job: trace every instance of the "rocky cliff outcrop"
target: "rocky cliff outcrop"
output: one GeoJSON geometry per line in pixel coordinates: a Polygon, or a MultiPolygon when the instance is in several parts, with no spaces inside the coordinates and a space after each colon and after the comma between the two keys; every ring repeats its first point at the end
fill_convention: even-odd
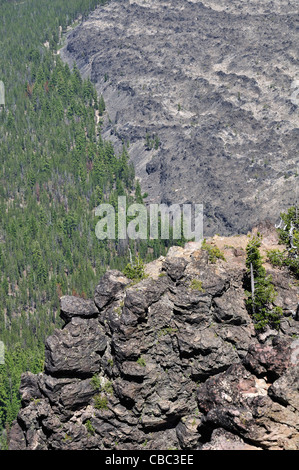
{"type": "Polygon", "coordinates": [[[123,144],[129,143],[128,151],[144,192],[148,193],[147,203],[203,203],[206,235],[245,233],[268,216],[274,222],[279,218],[279,213],[294,204],[294,191],[298,166],[299,121],[298,114],[298,0],[183,0],[112,0],[100,7],[68,34],[66,46],[60,51],[62,59],[71,64],[75,60],[83,76],[90,76],[106,103],[106,113],[102,127],[103,136],[111,141],[120,152],[123,144]]]}
{"type": "Polygon", "coordinates": [[[23,375],[21,385],[22,407],[10,433],[10,449],[68,449],[203,449],[299,449],[299,323],[296,314],[298,302],[298,286],[286,271],[271,270],[277,293],[276,303],[284,309],[279,331],[269,329],[258,334],[245,307],[245,295],[243,285],[246,237],[216,238],[210,241],[223,249],[226,259],[211,263],[207,252],[195,243],[189,243],[184,248],[172,247],[166,257],[146,265],[147,278],[135,284],[118,271],[108,271],[96,286],[94,299],[88,300],[67,296],[61,298],[61,315],[66,324],[47,339],[44,372],[38,375],[27,373],[23,375]]]}

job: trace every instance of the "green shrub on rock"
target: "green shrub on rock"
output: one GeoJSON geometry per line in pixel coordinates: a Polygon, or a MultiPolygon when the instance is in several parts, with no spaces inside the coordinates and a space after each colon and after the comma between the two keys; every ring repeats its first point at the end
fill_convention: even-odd
{"type": "Polygon", "coordinates": [[[202,249],[208,252],[209,257],[209,261],[214,264],[215,262],[216,264],[217,259],[222,259],[220,260],[226,261],[224,254],[218,247],[208,243],[207,243],[205,239],[202,244],[202,249]]]}

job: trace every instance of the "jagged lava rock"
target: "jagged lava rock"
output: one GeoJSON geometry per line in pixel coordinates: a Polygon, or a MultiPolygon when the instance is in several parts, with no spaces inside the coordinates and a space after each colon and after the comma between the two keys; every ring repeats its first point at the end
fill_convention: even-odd
{"type": "Polygon", "coordinates": [[[185,203],[204,204],[204,222],[206,235],[244,233],[267,217],[273,222],[293,203],[298,165],[299,122],[297,89],[298,69],[297,45],[298,41],[298,0],[189,0],[112,0],[98,8],[67,34],[65,47],[59,51],[63,60],[70,64],[75,61],[84,78],[89,76],[105,99],[106,111],[101,127],[102,136],[113,142],[117,152],[121,152],[123,144],[129,142],[128,151],[144,192],[148,193],[145,203],[181,204],[185,203]],[[148,146],[147,137],[154,142],[148,146]]]}
{"type": "Polygon", "coordinates": [[[73,296],[64,296],[60,298],[60,315],[63,320],[67,323],[69,321],[74,317],[78,316],[87,318],[95,316],[98,314],[98,310],[93,300],[88,300],[80,298],[73,296]]]}
{"type": "MultiPolygon", "coordinates": [[[[103,276],[95,290],[94,302],[64,298],[62,316],[68,321],[61,330],[57,330],[47,340],[44,372],[36,376],[30,373],[23,374],[21,387],[22,407],[10,433],[10,449],[70,450],[75,449],[192,449],[196,450],[223,449],[299,449],[298,344],[299,323],[292,314],[295,286],[290,275],[284,271],[283,290],[289,289],[289,294],[281,297],[284,315],[280,330],[259,335],[245,307],[245,295],[243,284],[245,265],[244,244],[248,238],[237,237],[227,240],[216,237],[208,241],[223,248],[226,261],[220,259],[213,265],[199,243],[170,248],[167,256],[151,263],[145,267],[148,277],[137,283],[133,283],[118,271],[109,271],[103,276]]],[[[279,288],[282,272],[275,270],[275,287],[279,288]]]]}

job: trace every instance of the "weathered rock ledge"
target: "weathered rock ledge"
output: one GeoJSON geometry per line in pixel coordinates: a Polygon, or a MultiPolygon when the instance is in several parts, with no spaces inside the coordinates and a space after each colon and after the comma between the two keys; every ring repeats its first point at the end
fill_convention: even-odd
{"type": "Polygon", "coordinates": [[[119,271],[108,271],[96,287],[94,299],[88,301],[69,296],[61,298],[61,314],[67,324],[47,339],[44,372],[38,375],[27,373],[22,376],[22,407],[10,433],[10,450],[139,449],[230,449],[234,450],[259,449],[299,449],[299,338],[299,323],[295,313],[298,305],[298,288],[287,272],[272,270],[273,278],[278,295],[276,301],[283,309],[284,315],[279,331],[269,331],[262,335],[257,333],[244,305],[245,293],[242,285],[245,266],[244,237],[225,239],[215,237],[214,242],[224,246],[226,261],[218,260],[216,264],[210,263],[206,252],[196,244],[187,244],[185,248],[171,248],[167,256],[147,265],[148,278],[135,285],[119,271]]]}

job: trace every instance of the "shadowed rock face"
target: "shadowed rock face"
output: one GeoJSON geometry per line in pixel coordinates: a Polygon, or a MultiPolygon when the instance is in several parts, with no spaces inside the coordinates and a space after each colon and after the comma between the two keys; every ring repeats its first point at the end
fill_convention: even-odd
{"type": "Polygon", "coordinates": [[[21,387],[22,407],[10,433],[10,449],[65,449],[215,449],[295,449],[299,450],[299,370],[298,366],[299,354],[299,323],[294,314],[298,304],[298,289],[287,272],[272,270],[277,295],[277,304],[284,310],[280,330],[268,330],[260,334],[255,330],[252,320],[245,307],[243,281],[245,262],[242,237],[216,238],[211,242],[225,244],[225,261],[219,259],[214,265],[209,262],[207,253],[195,243],[187,244],[185,248],[172,247],[167,256],[146,265],[147,278],[134,285],[118,271],[110,271],[103,276],[95,290],[94,302],[71,297],[61,298],[62,316],[67,324],[60,330],[56,330],[46,343],[45,372],[38,375],[23,374],[21,387]]]}
{"type": "Polygon", "coordinates": [[[243,233],[267,217],[273,221],[294,201],[295,175],[298,169],[299,120],[295,79],[299,77],[299,64],[297,51],[299,18],[296,0],[255,1],[235,0],[172,1],[150,0],[113,0],[105,6],[100,7],[75,29],[68,34],[67,44],[61,52],[62,58],[71,64],[75,60],[84,76],[89,75],[106,102],[107,112],[102,129],[104,136],[112,140],[119,150],[123,142],[129,142],[129,153],[142,184],[143,191],[148,193],[147,202],[182,203],[204,203],[205,235],[243,233]],[[159,148],[146,149],[146,134],[153,138],[158,136],[159,148]]]}

